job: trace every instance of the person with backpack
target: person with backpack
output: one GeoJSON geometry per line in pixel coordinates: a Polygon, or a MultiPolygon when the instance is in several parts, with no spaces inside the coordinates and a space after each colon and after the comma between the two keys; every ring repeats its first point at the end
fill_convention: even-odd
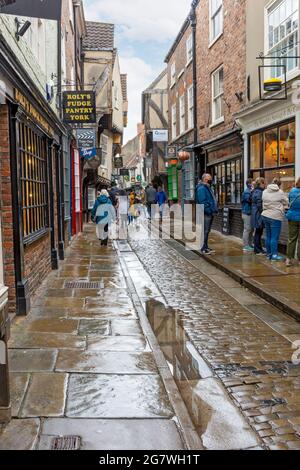
{"type": "Polygon", "coordinates": [[[108,190],[102,189],[96,200],[91,214],[92,220],[96,225],[96,233],[97,237],[101,242],[101,246],[108,246],[108,235],[109,227],[116,218],[115,210],[109,197],[108,190]]]}
{"type": "Polygon", "coordinates": [[[254,249],[252,245],[253,231],[251,224],[252,199],[252,193],[253,189],[252,185],[253,181],[250,177],[246,182],[246,188],[242,195],[242,217],[244,226],[243,237],[243,252],[253,252],[254,249]]]}
{"type": "Polygon", "coordinates": [[[298,178],[295,186],[289,194],[289,209],[286,215],[288,220],[289,230],[286,265],[288,267],[292,266],[292,263],[295,258],[296,250],[297,247],[297,258],[300,262],[300,178],[298,178]]]}
{"type": "Polygon", "coordinates": [[[272,182],[263,193],[263,212],[262,214],[264,223],[266,230],[266,247],[269,260],[274,261],[282,261],[284,258],[278,254],[278,247],[281,230],[285,215],[285,211],[289,205],[287,196],[281,189],[281,180],[275,177],[272,182]]]}

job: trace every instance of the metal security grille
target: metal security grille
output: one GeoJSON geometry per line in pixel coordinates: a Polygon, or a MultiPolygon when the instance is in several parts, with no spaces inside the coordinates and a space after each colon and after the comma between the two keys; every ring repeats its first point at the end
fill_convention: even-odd
{"type": "Polygon", "coordinates": [[[52,450],[65,450],[69,451],[76,450],[80,450],[81,440],[82,439],[78,436],[65,436],[61,437],[57,437],[52,440],[51,449],[52,450]]]}
{"type": "Polygon", "coordinates": [[[47,167],[46,169],[47,156],[46,141],[32,129],[23,122],[19,122],[19,138],[20,160],[20,174],[22,197],[22,206],[23,236],[24,240],[46,228],[47,224],[47,167]]]}
{"type": "Polygon", "coordinates": [[[78,281],[66,281],[64,287],[70,289],[100,289],[103,287],[103,283],[99,282],[78,281]]]}

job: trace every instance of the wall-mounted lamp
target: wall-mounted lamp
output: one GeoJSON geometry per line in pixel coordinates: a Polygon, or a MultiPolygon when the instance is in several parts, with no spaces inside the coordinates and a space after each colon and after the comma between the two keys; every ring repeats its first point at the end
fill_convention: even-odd
{"type": "Polygon", "coordinates": [[[22,22],[17,18],[15,18],[15,21],[17,28],[16,34],[15,35],[18,42],[21,36],[22,38],[31,25],[31,23],[30,21],[26,21],[22,22]]]}

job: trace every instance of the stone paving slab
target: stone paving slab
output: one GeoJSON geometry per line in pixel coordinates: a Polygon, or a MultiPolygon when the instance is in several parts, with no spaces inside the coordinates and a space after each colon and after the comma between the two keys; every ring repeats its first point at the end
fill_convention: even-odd
{"type": "Polygon", "coordinates": [[[13,419],[5,428],[0,437],[0,450],[33,450],[37,443],[40,425],[40,421],[37,419],[13,419]]]}
{"type": "Polygon", "coordinates": [[[57,351],[53,350],[49,350],[17,349],[9,349],[9,367],[11,372],[35,372],[52,371],[54,368],[57,356],[57,351]]]}
{"type": "Polygon", "coordinates": [[[87,349],[93,351],[146,351],[148,348],[147,342],[143,335],[137,336],[109,336],[105,337],[95,336],[89,336],[87,339],[87,349]]]}
{"type": "Polygon", "coordinates": [[[169,402],[164,386],[159,376],[151,375],[82,375],[75,374],[70,376],[69,389],[67,401],[66,416],[72,418],[140,418],[171,418],[173,415],[173,411],[169,402]]]}
{"type": "Polygon", "coordinates": [[[98,319],[103,321],[107,320],[116,319],[137,319],[137,314],[133,308],[124,308],[108,306],[104,307],[99,307],[94,309],[76,310],[76,309],[69,312],[69,318],[76,319],[98,319]]]}
{"type": "Polygon", "coordinates": [[[110,322],[106,320],[90,319],[88,320],[80,320],[79,329],[78,334],[82,336],[92,336],[96,335],[101,336],[110,334],[110,322]]]}
{"type": "Polygon", "coordinates": [[[13,349],[39,349],[43,348],[76,349],[84,349],[86,345],[86,341],[81,337],[73,336],[69,334],[55,333],[51,333],[21,332],[18,333],[14,331],[14,328],[12,328],[12,334],[11,339],[9,342],[9,347],[13,349]]]}
{"type": "Polygon", "coordinates": [[[38,450],[47,450],[51,447],[51,442],[54,436],[71,435],[77,435],[81,437],[82,441],[81,450],[101,450],[105,451],[124,450],[132,450],[133,442],[135,450],[183,450],[184,448],[177,427],[173,421],[162,419],[141,419],[137,420],[133,419],[128,420],[124,419],[120,420],[112,419],[108,420],[98,419],[82,419],[78,420],[74,419],[46,419],[43,424],[38,450]]]}
{"type": "Polygon", "coordinates": [[[111,327],[112,335],[121,336],[135,336],[135,335],[139,336],[142,332],[140,324],[138,320],[122,319],[113,319],[111,322],[111,327]]]}
{"type": "Polygon", "coordinates": [[[108,351],[84,351],[76,352],[65,350],[61,350],[59,352],[55,371],[61,372],[94,373],[103,374],[153,374],[157,373],[157,369],[152,353],[145,353],[112,352],[108,351]]]}
{"type": "Polygon", "coordinates": [[[26,330],[28,331],[46,333],[56,333],[73,334],[77,334],[78,326],[78,321],[69,319],[55,318],[45,318],[41,319],[31,320],[26,326],[26,330]]]}
{"type": "MultiPolygon", "coordinates": [[[[10,380],[11,402],[12,408],[11,412],[13,417],[17,417],[23,400],[29,383],[30,375],[26,373],[16,373],[10,372],[10,380]]],[[[0,440],[1,442],[1,437],[0,440]]]]}
{"type": "Polygon", "coordinates": [[[67,388],[67,383],[68,377],[66,374],[48,373],[36,373],[31,376],[31,381],[28,388],[26,396],[21,412],[21,417],[47,417],[63,416],[64,412],[67,388]]]}

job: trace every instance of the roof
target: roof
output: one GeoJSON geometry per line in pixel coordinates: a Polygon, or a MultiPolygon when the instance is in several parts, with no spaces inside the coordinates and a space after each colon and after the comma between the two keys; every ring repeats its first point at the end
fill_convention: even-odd
{"type": "Polygon", "coordinates": [[[156,86],[167,73],[167,68],[166,68],[158,75],[160,76],[156,77],[154,81],[148,86],[146,90],[143,91],[143,95],[144,94],[156,88],[156,86]]]}
{"type": "Polygon", "coordinates": [[[121,74],[121,81],[122,89],[123,101],[126,102],[128,101],[127,92],[127,74],[121,74]]]}
{"type": "Polygon", "coordinates": [[[93,22],[87,20],[86,25],[87,32],[86,36],[83,40],[83,48],[86,50],[96,50],[94,51],[102,50],[106,50],[110,51],[114,49],[114,25],[109,23],[93,22]]]}

